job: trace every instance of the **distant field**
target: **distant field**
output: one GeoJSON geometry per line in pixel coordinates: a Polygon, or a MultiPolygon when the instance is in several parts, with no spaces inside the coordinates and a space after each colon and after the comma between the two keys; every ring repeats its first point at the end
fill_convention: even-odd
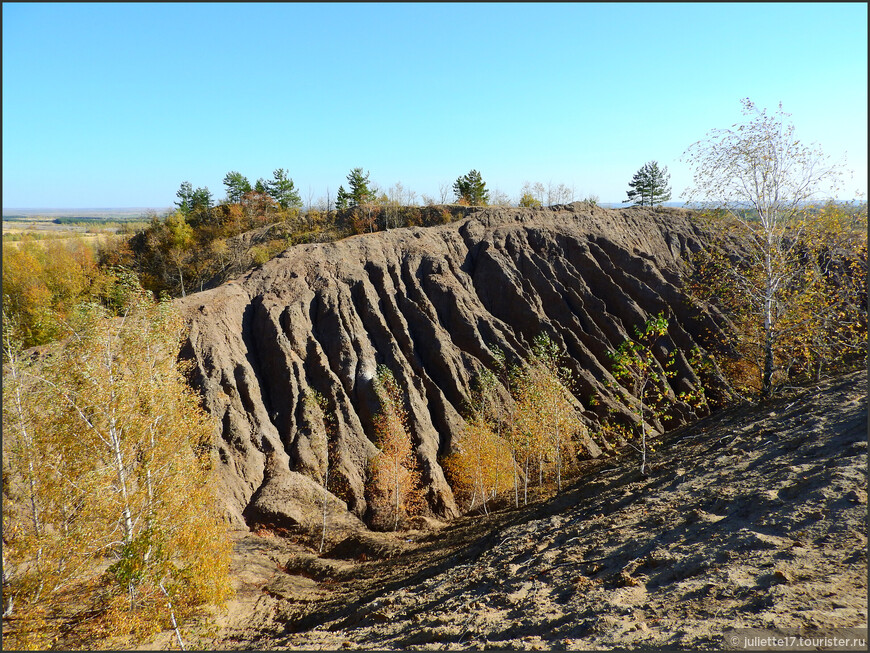
{"type": "Polygon", "coordinates": [[[12,220],[23,220],[37,218],[76,218],[82,220],[90,219],[113,220],[141,220],[153,212],[159,215],[170,209],[160,208],[138,207],[140,208],[83,208],[61,209],[35,208],[3,208],[2,213],[3,221],[12,220]]]}
{"type": "Polygon", "coordinates": [[[145,226],[150,217],[145,209],[126,210],[116,209],[90,210],[31,210],[13,209],[4,211],[2,226],[3,243],[12,245],[23,240],[52,240],[72,238],[91,240],[120,233],[132,233],[145,226]]]}
{"type": "Polygon", "coordinates": [[[50,242],[63,242],[80,241],[96,246],[103,245],[115,239],[129,237],[124,234],[118,233],[116,229],[90,230],[78,227],[66,227],[55,230],[50,230],[34,226],[30,228],[6,230],[8,223],[4,223],[2,238],[3,249],[10,248],[16,248],[26,242],[33,242],[44,245],[50,242]]]}

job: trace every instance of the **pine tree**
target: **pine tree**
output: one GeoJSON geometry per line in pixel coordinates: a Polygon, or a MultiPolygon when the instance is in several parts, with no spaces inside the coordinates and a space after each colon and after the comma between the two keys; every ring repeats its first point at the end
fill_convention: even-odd
{"type": "Polygon", "coordinates": [[[352,208],[366,204],[374,199],[374,193],[369,186],[369,172],[364,173],[362,167],[356,167],[351,170],[347,177],[349,188],[345,196],[347,200],[347,207],[352,208]]]}
{"type": "Polygon", "coordinates": [[[266,186],[269,193],[282,209],[295,208],[302,208],[302,200],[293,182],[292,178],[288,177],[286,172],[282,167],[273,171],[273,179],[267,182],[266,186]]]}
{"type": "Polygon", "coordinates": [[[349,195],[343,186],[339,186],[337,193],[335,206],[337,211],[342,211],[348,208],[350,200],[349,195]]]}
{"type": "Polygon", "coordinates": [[[235,171],[230,171],[225,177],[223,182],[227,190],[227,202],[233,204],[237,204],[241,202],[244,195],[252,191],[252,187],[247,178],[240,173],[235,171]]]}
{"type": "Polygon", "coordinates": [[[476,170],[472,170],[465,175],[458,178],[454,184],[453,188],[457,199],[460,203],[464,203],[471,206],[486,206],[489,200],[489,195],[485,183],[482,179],[481,174],[476,170]]]}
{"type": "Polygon", "coordinates": [[[192,199],[194,191],[193,192],[192,184],[188,181],[183,181],[179,189],[176,193],[176,196],[180,199],[175,204],[178,208],[185,216],[190,213],[192,206],[192,199]]]}
{"type": "Polygon", "coordinates": [[[654,206],[670,200],[671,192],[668,182],[670,176],[665,165],[661,169],[656,161],[651,161],[644,164],[635,174],[629,184],[627,201],[632,202],[636,206],[654,206]]]}
{"type": "Polygon", "coordinates": [[[207,187],[200,187],[192,192],[189,203],[190,211],[188,218],[188,222],[193,226],[197,226],[211,222],[212,215],[213,201],[212,194],[207,187]]]}

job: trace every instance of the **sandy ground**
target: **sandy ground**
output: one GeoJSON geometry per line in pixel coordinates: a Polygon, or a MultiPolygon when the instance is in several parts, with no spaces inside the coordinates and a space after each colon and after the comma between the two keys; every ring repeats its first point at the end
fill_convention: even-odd
{"type": "MultiPolygon", "coordinates": [[[[488,516],[472,515],[448,525],[420,519],[420,529],[398,533],[352,535],[338,547],[342,534],[333,534],[327,555],[317,555],[315,544],[268,535],[239,534],[235,550],[237,596],[218,617],[217,632],[187,629],[188,644],[211,649],[493,649],[731,648],[734,629],[753,628],[775,633],[825,634],[841,628],[867,627],[867,374],[858,371],[762,407],[734,408],[667,435],[654,456],[649,477],[642,477],[632,456],[586,462],[582,474],[566,491],[521,509],[505,509],[488,516]]],[[[150,646],[173,646],[167,633],[150,646]]]]}

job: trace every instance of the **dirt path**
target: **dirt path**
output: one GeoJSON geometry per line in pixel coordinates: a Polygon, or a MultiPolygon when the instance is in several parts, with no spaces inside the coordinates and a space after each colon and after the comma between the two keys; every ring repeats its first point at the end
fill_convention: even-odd
{"type": "Polygon", "coordinates": [[[239,593],[220,618],[220,632],[195,642],[205,648],[305,649],[596,649],[650,647],[720,649],[728,644],[727,633],[736,627],[812,633],[867,625],[867,374],[859,371],[762,408],[735,408],[668,435],[654,456],[650,477],[643,478],[630,459],[588,462],[581,480],[559,495],[528,508],[466,518],[450,525],[429,522],[416,531],[358,536],[323,558],[313,548],[272,536],[242,535],[235,546],[239,593]]]}

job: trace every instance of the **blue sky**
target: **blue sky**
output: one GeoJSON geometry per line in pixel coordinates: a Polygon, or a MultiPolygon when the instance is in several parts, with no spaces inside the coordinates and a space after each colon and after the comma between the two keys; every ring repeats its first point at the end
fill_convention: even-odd
{"type": "Polygon", "coordinates": [[[710,130],[742,121],[740,99],[746,97],[771,110],[781,101],[803,143],[816,143],[856,173],[840,196],[847,200],[867,186],[867,8],[864,3],[606,4],[345,4],[2,3],[3,208],[169,207],[182,180],[210,188],[217,200],[225,196],[222,178],[235,169],[254,181],[280,167],[287,169],[304,197],[333,195],[352,167],[362,166],[382,189],[399,182],[421,195],[439,196],[439,186],[477,168],[489,186],[516,198],[524,181],[573,185],[578,199],[594,193],[603,202],[622,202],[632,174],[653,158],[670,169],[674,200],[692,180],[681,153],[710,130]]]}

